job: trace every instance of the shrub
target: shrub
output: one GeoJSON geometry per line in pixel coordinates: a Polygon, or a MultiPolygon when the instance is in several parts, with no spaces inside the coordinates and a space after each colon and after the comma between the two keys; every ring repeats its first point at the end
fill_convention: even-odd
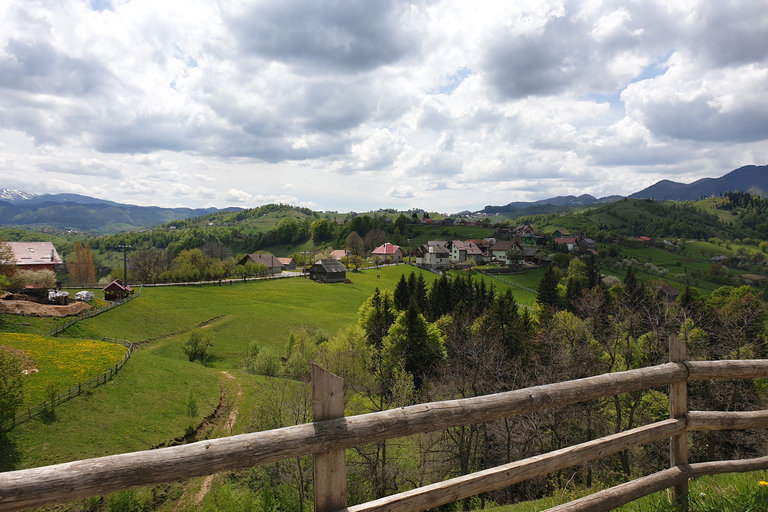
{"type": "Polygon", "coordinates": [[[31,285],[37,288],[51,288],[55,286],[56,280],[55,273],[50,270],[40,270],[36,271],[30,270],[16,270],[13,275],[10,276],[8,288],[13,289],[22,289],[28,285],[31,285]]]}
{"type": "Polygon", "coordinates": [[[206,363],[210,357],[209,350],[212,346],[212,343],[208,335],[201,330],[196,328],[191,331],[188,339],[182,345],[182,349],[187,356],[190,362],[198,360],[202,363],[206,363]]]}

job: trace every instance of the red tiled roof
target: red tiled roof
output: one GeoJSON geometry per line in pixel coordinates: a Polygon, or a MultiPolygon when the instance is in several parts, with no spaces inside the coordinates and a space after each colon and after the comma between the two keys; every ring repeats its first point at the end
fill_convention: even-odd
{"type": "Polygon", "coordinates": [[[380,246],[373,250],[372,254],[377,255],[393,255],[400,249],[399,246],[394,245],[388,242],[380,246]]]}

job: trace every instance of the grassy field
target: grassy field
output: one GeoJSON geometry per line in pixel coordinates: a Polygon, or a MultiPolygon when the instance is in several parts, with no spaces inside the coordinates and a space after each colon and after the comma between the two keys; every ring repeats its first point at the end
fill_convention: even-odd
{"type": "Polygon", "coordinates": [[[27,334],[9,333],[0,333],[0,344],[24,352],[27,358],[25,366],[29,369],[36,368],[37,372],[29,374],[25,386],[25,408],[47,400],[46,389],[51,382],[58,387],[58,392],[63,392],[71,387],[94,378],[116,364],[127,353],[127,348],[122,345],[102,341],[54,338],[27,334]]]}
{"type": "MultiPolygon", "coordinates": [[[[320,330],[329,336],[355,322],[359,307],[376,288],[393,290],[402,273],[423,272],[409,266],[393,266],[348,273],[351,283],[320,284],[302,278],[276,279],[222,286],[145,288],[140,297],[112,310],[77,324],[67,331],[66,338],[50,338],[57,351],[75,342],[72,337],[115,337],[141,343],[127,364],[113,380],[57,407],[54,417],[39,417],[16,427],[0,443],[0,470],[18,469],[150,448],[183,436],[216,410],[223,392],[236,407],[238,419],[232,426],[233,434],[251,431],[257,399],[263,391],[264,377],[250,375],[240,370],[240,363],[252,341],[258,341],[264,350],[282,353],[292,332],[306,326],[320,330]],[[180,347],[190,329],[200,325],[213,339],[213,360],[208,364],[190,363],[180,347]],[[190,396],[195,403],[194,414],[189,411],[190,396]]],[[[77,358],[60,354],[57,365],[77,367],[77,358]]],[[[24,322],[6,318],[1,327],[7,331],[24,322]]],[[[203,434],[207,436],[229,435],[219,427],[203,434]]],[[[423,273],[428,285],[437,277],[433,273],[423,273]]],[[[34,337],[16,334],[2,334],[10,338],[34,337]]],[[[122,358],[123,346],[104,343],[122,350],[115,359],[122,358]]]]}
{"type": "Polygon", "coordinates": [[[321,284],[304,278],[273,279],[219,286],[200,286],[144,288],[141,297],[109,312],[80,322],[64,332],[63,336],[92,338],[115,337],[135,342],[168,339],[166,350],[175,350],[169,347],[176,346],[181,354],[180,344],[184,334],[196,326],[206,325],[214,344],[212,366],[218,368],[236,368],[249,345],[255,341],[263,348],[277,352],[285,346],[291,332],[305,326],[320,330],[328,337],[356,321],[358,308],[377,288],[392,289],[401,275],[413,271],[423,274],[428,286],[437,277],[433,274],[408,266],[392,266],[347,273],[352,283],[321,284]]]}

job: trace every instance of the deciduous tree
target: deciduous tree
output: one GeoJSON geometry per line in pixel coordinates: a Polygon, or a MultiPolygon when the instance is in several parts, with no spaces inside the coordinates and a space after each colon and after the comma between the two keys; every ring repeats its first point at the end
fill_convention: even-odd
{"type": "Polygon", "coordinates": [[[87,242],[84,247],[79,240],[77,241],[72,252],[67,259],[67,268],[71,283],[83,284],[95,283],[95,266],[90,246],[87,242]]]}

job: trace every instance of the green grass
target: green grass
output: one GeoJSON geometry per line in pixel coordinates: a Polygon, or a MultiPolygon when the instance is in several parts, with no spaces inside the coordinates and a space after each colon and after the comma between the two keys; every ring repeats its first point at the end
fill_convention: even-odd
{"type": "Polygon", "coordinates": [[[435,275],[410,266],[392,266],[347,273],[352,283],[321,284],[302,278],[261,280],[220,286],[205,286],[144,288],[140,297],[122,306],[95,317],[82,321],[63,332],[62,336],[91,338],[114,337],[134,342],[171,338],[173,343],[180,344],[184,334],[195,326],[210,322],[208,329],[213,341],[214,368],[236,368],[250,343],[256,341],[263,347],[279,352],[285,346],[291,332],[305,326],[321,330],[329,337],[356,321],[358,308],[377,288],[393,289],[402,274],[422,273],[428,286],[435,280],[435,275]]]}
{"type": "MultiPolygon", "coordinates": [[[[351,284],[320,284],[301,278],[267,280],[224,286],[176,287],[145,288],[140,296],[124,305],[77,324],[67,331],[67,336],[124,338],[134,342],[145,341],[113,380],[57,407],[54,416],[38,417],[11,430],[0,444],[0,470],[19,469],[132,451],[144,450],[184,435],[187,429],[196,427],[218,404],[222,385],[230,397],[238,397],[239,411],[234,433],[248,432],[255,416],[255,405],[265,378],[249,375],[238,369],[250,342],[257,340],[265,349],[280,353],[284,350],[291,332],[304,326],[320,329],[329,336],[356,321],[359,305],[377,289],[393,289],[403,273],[423,272],[411,266],[393,266],[348,273],[351,284]],[[180,346],[190,328],[204,323],[213,340],[213,360],[206,366],[188,361],[180,346]],[[199,413],[194,417],[187,416],[186,405],[190,392],[196,397],[199,413]]],[[[63,364],[77,365],[76,359],[61,354],[56,356],[63,364]]],[[[53,337],[52,342],[64,345],[76,341],[53,337]]],[[[437,277],[433,273],[423,273],[428,285],[437,277]]],[[[14,328],[18,322],[4,322],[3,328],[14,328]]],[[[215,431],[207,435],[225,435],[229,432],[215,431]]],[[[6,334],[10,338],[24,336],[17,334],[6,334]]]]}
{"type": "MultiPolygon", "coordinates": [[[[768,487],[760,485],[759,481],[768,479],[768,471],[757,471],[759,472],[726,474],[703,477],[692,480],[689,484],[690,512],[760,512],[768,510],[768,487]]],[[[489,508],[489,512],[538,512],[567,502],[585,494],[582,490],[577,493],[567,490],[546,498],[510,505],[489,508]]],[[[614,510],[624,512],[675,512],[679,510],[670,503],[670,490],[665,490],[639,499],[614,510]]]]}
{"type": "Polygon", "coordinates": [[[113,380],[55,408],[55,419],[42,415],[16,427],[8,433],[5,445],[0,445],[1,456],[0,470],[20,469],[146,449],[183,435],[189,426],[196,425],[218,405],[220,390],[217,383],[222,373],[179,358],[170,358],[146,348],[134,352],[130,360],[113,380]],[[187,414],[186,403],[191,391],[197,399],[199,412],[195,418],[187,414]]]}
{"type": "Polygon", "coordinates": [[[0,333],[0,344],[23,351],[26,357],[25,367],[38,370],[26,377],[24,407],[29,407],[49,399],[46,391],[49,385],[57,386],[57,394],[104,373],[108,369],[116,364],[127,352],[127,348],[123,345],[94,340],[84,340],[61,338],[53,338],[27,334],[9,333],[0,333]]]}

